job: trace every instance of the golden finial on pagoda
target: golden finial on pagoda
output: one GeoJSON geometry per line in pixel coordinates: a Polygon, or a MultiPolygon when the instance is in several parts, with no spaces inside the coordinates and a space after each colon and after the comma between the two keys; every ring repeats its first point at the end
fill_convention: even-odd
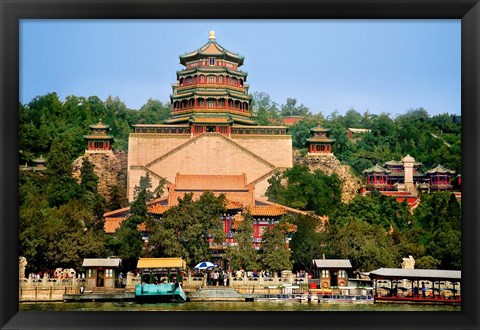
{"type": "Polygon", "coordinates": [[[210,31],[209,34],[209,40],[214,40],[216,39],[215,35],[215,31],[210,31]]]}

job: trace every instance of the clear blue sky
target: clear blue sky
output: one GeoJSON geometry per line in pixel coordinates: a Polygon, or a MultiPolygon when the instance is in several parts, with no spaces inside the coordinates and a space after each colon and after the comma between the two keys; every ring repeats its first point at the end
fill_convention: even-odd
{"type": "Polygon", "coordinates": [[[22,20],[20,24],[20,102],[27,103],[37,96],[55,91],[63,101],[67,95],[86,96],[96,95],[104,101],[109,95],[119,97],[129,108],[139,109],[150,97],[167,103],[178,70],[184,68],[179,63],[178,55],[197,49],[208,41],[209,31],[214,30],[219,44],[231,51],[245,56],[245,63],[240,69],[247,72],[251,92],[266,92],[279,104],[285,103],[287,97],[295,98],[316,113],[327,115],[336,110],[341,114],[351,108],[360,112],[400,114],[410,109],[423,107],[432,115],[441,113],[460,114],[461,76],[461,24],[458,20],[194,20],[22,20]]]}

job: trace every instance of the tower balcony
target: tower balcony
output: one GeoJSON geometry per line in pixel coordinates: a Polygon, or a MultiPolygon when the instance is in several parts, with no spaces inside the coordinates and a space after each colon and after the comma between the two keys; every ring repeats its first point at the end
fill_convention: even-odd
{"type": "Polygon", "coordinates": [[[191,89],[200,88],[228,88],[239,92],[246,93],[246,88],[250,87],[247,83],[242,86],[237,85],[239,84],[229,84],[224,82],[222,83],[200,82],[196,83],[179,85],[178,83],[173,86],[177,86],[177,91],[179,92],[191,89]]]}
{"type": "Polygon", "coordinates": [[[215,107],[189,106],[191,107],[187,107],[176,109],[172,109],[172,115],[176,115],[181,114],[194,112],[209,113],[222,113],[226,112],[230,113],[237,114],[244,116],[246,115],[250,115],[250,114],[249,110],[245,110],[237,108],[225,106],[223,107],[221,106],[215,107]]]}
{"type": "Polygon", "coordinates": [[[430,184],[430,190],[452,190],[453,188],[453,186],[449,183],[439,183],[437,184],[430,184]]]}

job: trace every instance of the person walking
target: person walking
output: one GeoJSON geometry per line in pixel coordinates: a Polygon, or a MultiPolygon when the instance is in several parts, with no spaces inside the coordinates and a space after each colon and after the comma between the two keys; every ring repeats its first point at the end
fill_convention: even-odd
{"type": "Polygon", "coordinates": [[[212,272],[214,271],[210,272],[210,283],[207,285],[214,285],[215,280],[214,277],[214,272],[212,272]]]}
{"type": "Polygon", "coordinates": [[[214,273],[214,286],[218,286],[218,282],[219,274],[216,270],[214,273]]]}
{"type": "Polygon", "coordinates": [[[228,283],[229,276],[228,272],[225,272],[224,275],[223,282],[224,286],[227,286],[227,281],[228,283]]]}

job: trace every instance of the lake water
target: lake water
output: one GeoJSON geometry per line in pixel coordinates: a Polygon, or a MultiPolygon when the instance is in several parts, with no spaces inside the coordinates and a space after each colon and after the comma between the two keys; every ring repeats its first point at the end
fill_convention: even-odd
{"type": "Polygon", "coordinates": [[[133,302],[71,302],[65,303],[61,302],[45,303],[20,303],[19,308],[20,311],[170,311],[274,311],[325,311],[329,312],[336,311],[435,311],[443,312],[446,311],[461,312],[461,306],[435,305],[386,304],[381,303],[375,304],[358,304],[344,303],[336,304],[283,301],[274,302],[188,302],[180,304],[172,304],[168,303],[156,304],[140,304],[133,302]]]}

